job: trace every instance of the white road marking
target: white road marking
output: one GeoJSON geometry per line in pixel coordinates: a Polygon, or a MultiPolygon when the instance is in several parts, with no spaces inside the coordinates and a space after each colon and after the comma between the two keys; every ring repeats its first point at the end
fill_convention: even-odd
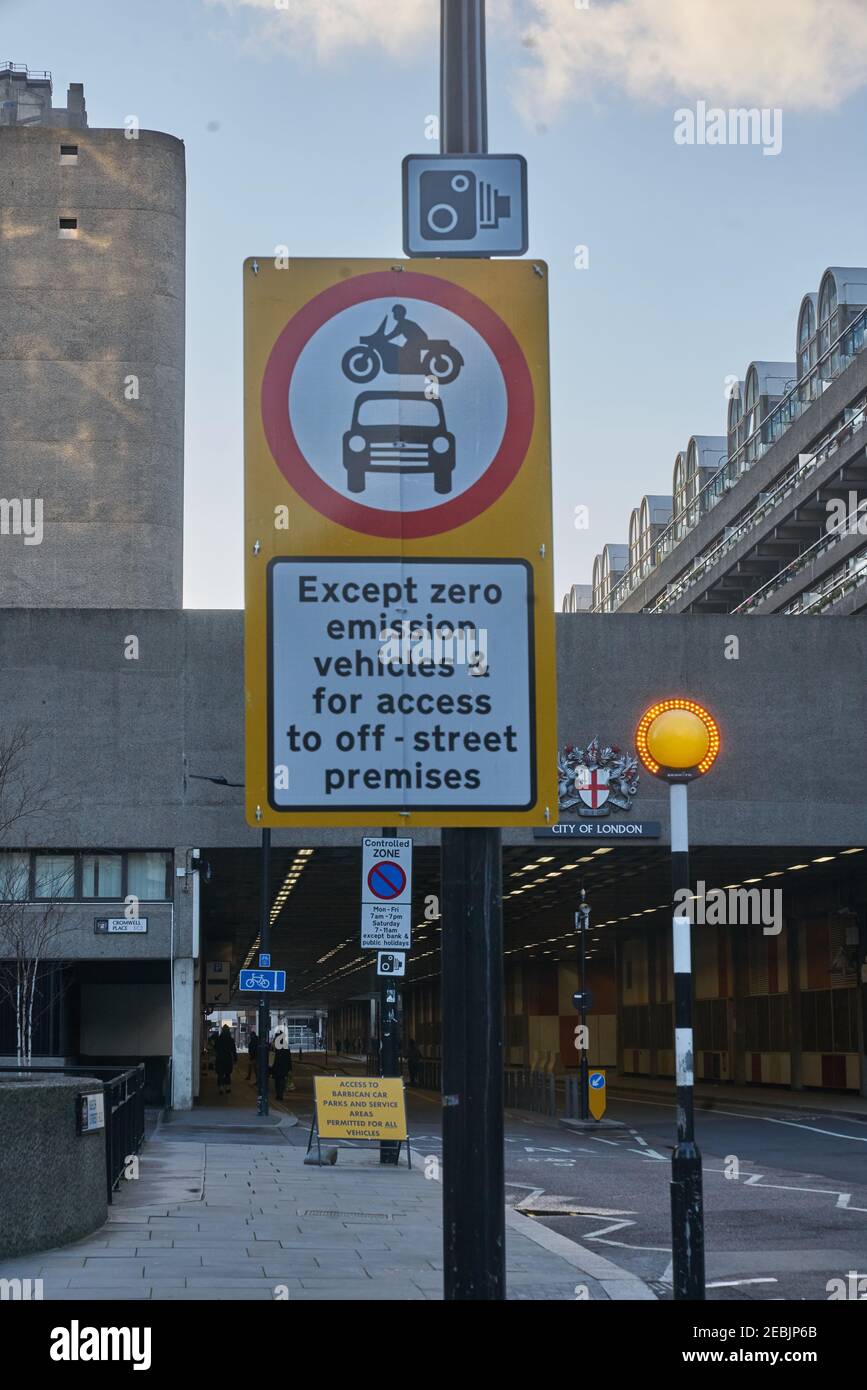
{"type": "Polygon", "coordinates": [[[594,1231],[582,1233],[582,1240],[598,1239],[614,1231],[636,1224],[634,1221],[617,1221],[594,1231]]]}
{"type": "MultiPolygon", "coordinates": [[[[745,1112],[731,1112],[714,1105],[710,1113],[724,1115],[735,1118],[743,1119],[762,1120],[766,1122],[803,1129],[829,1137],[834,1137],[859,1142],[867,1143],[867,1136],[850,1135],[828,1130],[794,1121],[784,1120],[761,1114],[752,1114],[745,1112]]],[[[629,1103],[636,1103],[671,1110],[676,1108],[673,1103],[656,1102],[639,1100],[629,1097],[629,1103]]]]}
{"type": "MultiPolygon", "coordinates": [[[[764,1182],[764,1174],[754,1173],[747,1178],[737,1180],[728,1178],[729,1181],[740,1181],[744,1187],[757,1185],[767,1189],[811,1193],[818,1195],[832,1195],[837,1197],[836,1208],[859,1213],[867,1213],[867,1209],[850,1205],[852,1193],[842,1193],[835,1189],[817,1189],[809,1187],[802,1187],[764,1182]]],[[[708,1164],[703,1164],[703,1173],[708,1174],[720,1174],[727,1176],[725,1169],[714,1168],[708,1164]]]]}
{"type": "Polygon", "coordinates": [[[594,1142],[597,1142],[607,1144],[617,1147],[619,1146],[615,1141],[603,1139],[597,1136],[592,1136],[594,1142]]]}
{"type": "Polygon", "coordinates": [[[766,1277],[764,1278],[752,1278],[724,1281],[716,1281],[707,1283],[706,1288],[736,1287],[742,1285],[775,1283],[779,1282],[776,1278],[766,1277]]]}
{"type": "Polygon", "coordinates": [[[528,1192],[528,1196],[522,1199],[523,1202],[529,1202],[533,1200],[544,1193],[544,1188],[516,1182],[507,1181],[503,1184],[507,1187],[515,1187],[524,1189],[528,1192]]]}
{"type": "MultiPolygon", "coordinates": [[[[670,1246],[661,1247],[657,1247],[638,1245],[634,1245],[627,1242],[618,1241],[597,1237],[597,1242],[626,1249],[638,1251],[645,1251],[663,1253],[670,1253],[670,1246]]],[[[584,1236],[583,1239],[587,1239],[590,1237],[584,1236]]]]}
{"type": "Polygon", "coordinates": [[[867,1212],[867,1208],[850,1207],[851,1193],[839,1193],[836,1207],[839,1209],[849,1210],[857,1212],[867,1212]]]}
{"type": "Polygon", "coordinates": [[[646,1146],[644,1149],[630,1149],[626,1151],[635,1153],[641,1156],[645,1156],[662,1161],[666,1161],[665,1156],[646,1146]]]}

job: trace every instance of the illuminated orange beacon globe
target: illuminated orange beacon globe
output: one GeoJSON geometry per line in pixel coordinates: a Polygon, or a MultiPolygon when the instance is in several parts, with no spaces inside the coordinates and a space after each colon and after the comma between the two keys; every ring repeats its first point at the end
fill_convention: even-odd
{"type": "Polygon", "coordinates": [[[636,750],[645,768],[654,775],[666,780],[683,780],[702,775],[710,769],[720,749],[719,729],[714,719],[704,707],[692,700],[675,698],[657,702],[643,714],[636,733],[636,750]]]}

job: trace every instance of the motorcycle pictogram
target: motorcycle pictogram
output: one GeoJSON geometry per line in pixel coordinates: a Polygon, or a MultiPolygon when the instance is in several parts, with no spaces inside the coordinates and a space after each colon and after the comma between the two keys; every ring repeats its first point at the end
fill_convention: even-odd
{"type": "Polygon", "coordinates": [[[373,334],[360,336],[359,344],[347,350],[340,363],[344,374],[352,382],[365,383],[372,381],[380,371],[393,375],[423,375],[434,378],[440,385],[447,385],[456,380],[464,364],[463,355],[447,340],[430,339],[420,326],[407,317],[405,305],[395,304],[391,310],[396,327],[386,333],[387,314],[373,334]]]}

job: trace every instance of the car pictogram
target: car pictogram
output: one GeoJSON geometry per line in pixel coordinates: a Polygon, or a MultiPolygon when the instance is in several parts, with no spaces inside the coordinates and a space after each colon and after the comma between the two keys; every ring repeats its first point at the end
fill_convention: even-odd
{"type": "Polygon", "coordinates": [[[348,491],[355,493],[364,492],[367,473],[432,473],[436,493],[450,493],[456,458],[454,435],[449,432],[441,399],[422,392],[369,391],[360,393],[355,402],[350,429],[343,435],[343,464],[346,469],[348,491]]]}

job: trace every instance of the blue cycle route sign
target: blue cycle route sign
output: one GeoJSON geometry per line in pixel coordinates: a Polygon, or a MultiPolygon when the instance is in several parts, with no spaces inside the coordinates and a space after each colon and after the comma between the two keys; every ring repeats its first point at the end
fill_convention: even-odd
{"type": "Polygon", "coordinates": [[[242,969],[240,973],[239,986],[240,991],[249,991],[259,993],[281,993],[286,991],[286,972],[282,970],[276,970],[257,968],[251,969],[242,969]]]}

